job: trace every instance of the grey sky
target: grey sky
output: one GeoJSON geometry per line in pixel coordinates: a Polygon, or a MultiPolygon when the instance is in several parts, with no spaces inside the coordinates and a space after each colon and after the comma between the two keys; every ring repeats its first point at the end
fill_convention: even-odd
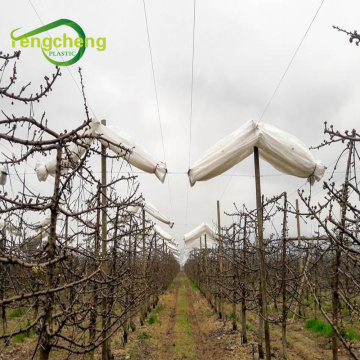
{"type": "MultiPolygon", "coordinates": [[[[220,1],[196,0],[196,11],[193,99],[193,113],[191,127],[190,165],[208,148],[237,128],[250,118],[259,119],[322,1],[242,1],[230,0],[220,1]]],[[[156,159],[164,160],[164,156],[149,53],[143,2],[139,0],[117,1],[73,1],[51,2],[43,0],[31,0],[33,5],[44,24],[63,18],[74,20],[84,29],[86,36],[107,37],[107,49],[102,52],[88,48],[82,59],[76,64],[64,69],[49,98],[35,105],[35,115],[39,116],[45,109],[51,126],[58,130],[73,127],[84,119],[81,95],[69,71],[78,83],[77,67],[82,67],[85,80],[87,99],[97,119],[106,118],[108,125],[120,127],[148,149],[156,159]]],[[[153,175],[139,174],[143,196],[176,223],[173,229],[160,225],[181,243],[183,235],[201,222],[215,220],[216,200],[221,199],[221,209],[230,212],[234,209],[232,203],[247,204],[250,209],[255,206],[253,159],[249,158],[226,174],[204,183],[198,183],[190,190],[186,173],[189,167],[190,109],[193,16],[193,1],[146,0],[146,5],[166,160],[169,173],[165,184],[161,184],[153,175]]],[[[325,0],[318,14],[278,91],[267,110],[262,120],[297,136],[308,146],[317,145],[323,140],[323,122],[328,121],[341,130],[357,127],[360,108],[360,48],[349,42],[345,34],[332,30],[332,24],[350,30],[359,29],[360,2],[354,0],[344,1],[325,0]]],[[[2,3],[0,35],[1,51],[11,52],[10,31],[21,26],[21,34],[42,25],[30,2],[23,0],[2,3]]],[[[53,67],[43,56],[40,49],[23,49],[21,59],[18,64],[18,76],[22,84],[31,79],[34,86],[53,71],[53,67]]],[[[283,175],[262,162],[262,188],[265,195],[270,197],[286,190],[291,195],[290,200],[295,201],[296,191],[306,180],[283,175]]],[[[313,151],[315,159],[321,159],[327,166],[334,161],[339,152],[313,151]]],[[[19,115],[28,114],[28,106],[11,107],[8,100],[1,100],[1,108],[19,115]]],[[[322,187],[320,183],[314,187],[314,194],[322,187]]]]}

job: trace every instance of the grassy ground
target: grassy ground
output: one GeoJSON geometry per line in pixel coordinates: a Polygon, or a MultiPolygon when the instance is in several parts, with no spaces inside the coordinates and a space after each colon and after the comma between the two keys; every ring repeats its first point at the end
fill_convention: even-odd
{"type": "Polygon", "coordinates": [[[194,338],[192,333],[192,329],[190,321],[188,317],[187,306],[187,302],[185,292],[185,282],[188,281],[184,274],[180,278],[180,283],[178,303],[176,324],[175,327],[175,354],[181,359],[186,359],[193,360],[197,359],[196,352],[196,347],[194,342],[194,338]]]}

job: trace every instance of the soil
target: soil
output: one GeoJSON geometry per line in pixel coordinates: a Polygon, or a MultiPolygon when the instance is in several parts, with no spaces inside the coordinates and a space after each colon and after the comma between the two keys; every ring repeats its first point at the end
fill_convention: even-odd
{"type": "MultiPolygon", "coordinates": [[[[113,338],[112,345],[114,360],[125,360],[129,359],[142,360],[233,360],[237,359],[246,360],[258,359],[257,346],[257,315],[252,312],[247,312],[247,322],[250,326],[247,332],[248,344],[241,344],[241,331],[232,331],[232,324],[229,316],[231,309],[230,303],[225,305],[225,319],[220,319],[208,302],[198,289],[192,286],[184,273],[180,273],[169,290],[162,295],[156,308],[152,310],[143,326],[139,326],[139,319],[136,319],[137,327],[135,332],[129,332],[128,343],[124,345],[121,331],[113,338]]],[[[304,323],[298,321],[288,324],[288,360],[332,360],[331,340],[308,330],[304,328],[304,323]]],[[[0,350],[0,360],[17,360],[30,359],[31,350],[36,343],[35,337],[31,337],[20,343],[16,343],[0,350]]],[[[281,325],[270,325],[272,358],[281,360],[281,325]]],[[[76,355],[69,357],[59,351],[52,351],[50,358],[54,360],[70,359],[75,360],[82,360],[89,359],[88,355],[84,356],[76,355]]],[[[343,360],[351,358],[341,346],[339,350],[339,360],[343,360]]],[[[101,359],[100,351],[96,351],[95,360],[101,359]]],[[[237,315],[241,308],[237,306],[237,315]]]]}

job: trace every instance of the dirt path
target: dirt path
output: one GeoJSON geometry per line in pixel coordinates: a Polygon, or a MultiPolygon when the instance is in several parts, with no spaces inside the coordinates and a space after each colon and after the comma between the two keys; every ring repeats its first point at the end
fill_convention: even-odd
{"type": "MultiPolygon", "coordinates": [[[[231,308],[230,304],[225,305],[225,322],[219,319],[195,285],[191,283],[184,273],[180,273],[169,290],[165,294],[161,295],[159,304],[148,317],[144,326],[138,328],[136,332],[130,334],[128,343],[124,349],[121,344],[115,345],[115,360],[126,360],[130,359],[141,360],[248,360],[258,359],[257,348],[257,317],[255,313],[248,312],[248,344],[241,345],[241,335],[239,331],[232,331],[232,325],[229,316],[231,308]]],[[[314,334],[305,329],[303,324],[295,323],[288,326],[288,346],[289,360],[321,360],[332,358],[328,339],[314,334]]],[[[271,345],[273,356],[276,360],[281,358],[281,328],[272,326],[271,335],[271,345]]],[[[339,359],[344,360],[350,358],[345,352],[339,351],[339,359]]]]}
{"type": "Polygon", "coordinates": [[[129,343],[122,350],[119,345],[115,358],[117,360],[133,359],[140,360],[146,359],[150,360],[209,360],[213,359],[220,360],[224,359],[228,360],[235,359],[250,360],[251,347],[242,347],[239,333],[230,331],[230,321],[224,324],[211,309],[206,300],[197,289],[194,289],[186,275],[182,272],[175,280],[171,289],[161,296],[159,306],[148,317],[146,324],[129,336],[129,343]]]}
{"type": "MultiPolygon", "coordinates": [[[[211,337],[207,330],[208,325],[206,319],[204,319],[204,313],[200,312],[197,313],[194,308],[194,302],[199,302],[203,303],[202,299],[198,297],[194,290],[191,286],[189,281],[187,279],[186,284],[186,293],[187,309],[188,315],[191,325],[192,330],[193,338],[195,342],[197,355],[198,360],[219,359],[219,356],[223,355],[223,349],[221,349],[221,344],[217,338],[211,337]]],[[[206,302],[202,305],[208,306],[206,302]]]]}

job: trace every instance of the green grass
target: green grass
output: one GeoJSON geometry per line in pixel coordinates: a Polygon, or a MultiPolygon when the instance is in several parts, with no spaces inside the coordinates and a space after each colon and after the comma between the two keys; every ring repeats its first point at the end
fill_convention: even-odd
{"type": "Polygon", "coordinates": [[[154,313],[157,314],[159,314],[161,312],[162,308],[162,307],[163,306],[159,305],[154,309],[154,313]]]}
{"type": "Polygon", "coordinates": [[[249,323],[246,323],[246,329],[252,331],[253,329],[253,325],[249,323]]]}
{"type": "Polygon", "coordinates": [[[196,348],[192,334],[191,324],[187,314],[187,307],[185,291],[185,282],[188,281],[185,276],[180,276],[181,283],[179,289],[179,294],[177,310],[177,315],[175,327],[176,336],[175,341],[175,353],[178,358],[184,359],[193,360],[197,359],[196,352],[196,348]]]}
{"type": "Polygon", "coordinates": [[[135,358],[137,355],[137,348],[134,346],[131,350],[129,355],[131,359],[135,358]]]}
{"type": "Polygon", "coordinates": [[[148,319],[148,324],[151,325],[155,323],[156,321],[156,319],[154,315],[150,315],[148,319]]]}
{"type": "Polygon", "coordinates": [[[27,333],[22,333],[15,335],[13,338],[14,342],[23,342],[25,339],[26,338],[28,337],[27,333]]]}
{"type": "MultiPolygon", "coordinates": [[[[316,319],[310,319],[312,320],[308,320],[305,324],[305,327],[310,330],[318,333],[326,337],[331,337],[333,333],[333,331],[331,325],[320,320],[316,319]]],[[[356,340],[360,341],[360,334],[355,331],[355,330],[347,328],[343,328],[345,329],[340,329],[341,335],[347,339],[351,341],[352,340],[356,340]]]]}
{"type": "Polygon", "coordinates": [[[148,319],[148,324],[151,325],[156,324],[154,323],[159,323],[161,326],[161,322],[155,314],[151,314],[148,319]]]}
{"type": "Polygon", "coordinates": [[[195,283],[191,281],[190,284],[192,288],[196,290],[197,288],[198,290],[198,287],[195,283]]]}
{"type": "Polygon", "coordinates": [[[24,314],[24,310],[20,308],[21,309],[16,309],[12,311],[9,315],[9,318],[16,318],[20,317],[24,314]]]}
{"type": "Polygon", "coordinates": [[[329,337],[329,339],[332,335],[332,329],[331,325],[320,320],[316,319],[311,319],[307,321],[306,320],[305,327],[306,328],[314,332],[316,332],[326,337],[329,337]]]}
{"type": "Polygon", "coordinates": [[[357,340],[360,341],[360,334],[356,332],[356,331],[352,329],[345,328],[341,330],[342,335],[346,338],[351,341],[353,340],[357,340]]]}
{"type": "Polygon", "coordinates": [[[169,291],[172,287],[174,283],[172,279],[168,284],[166,290],[169,291]]]}
{"type": "MultiPolygon", "coordinates": [[[[232,312],[231,310],[229,316],[231,320],[233,320],[235,315],[234,314],[233,310],[232,312]]],[[[236,315],[236,321],[239,322],[240,322],[240,318],[239,315],[236,315]]]]}
{"type": "Polygon", "coordinates": [[[150,339],[151,337],[152,336],[145,331],[142,332],[138,334],[138,339],[147,340],[145,339],[150,339]]]}

